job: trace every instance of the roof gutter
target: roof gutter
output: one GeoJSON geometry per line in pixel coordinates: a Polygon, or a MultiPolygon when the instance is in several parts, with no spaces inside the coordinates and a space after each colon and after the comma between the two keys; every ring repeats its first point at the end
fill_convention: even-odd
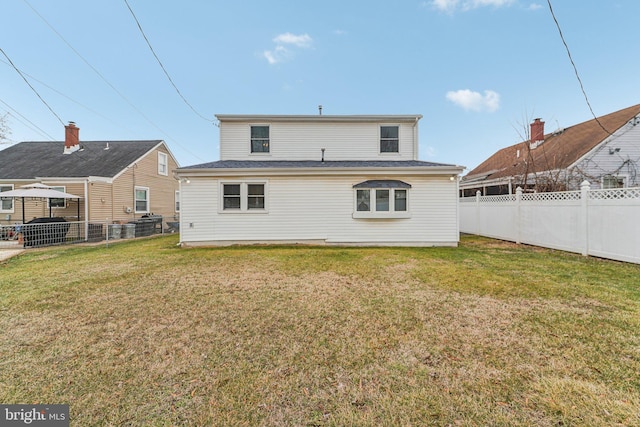
{"type": "Polygon", "coordinates": [[[272,176],[299,176],[346,175],[378,174],[393,175],[448,175],[452,174],[459,175],[465,168],[461,166],[440,166],[418,167],[408,167],[389,167],[381,168],[361,167],[339,168],[214,168],[192,169],[178,169],[174,172],[180,177],[190,176],[194,177],[198,176],[202,177],[223,176],[267,175],[272,176]]]}

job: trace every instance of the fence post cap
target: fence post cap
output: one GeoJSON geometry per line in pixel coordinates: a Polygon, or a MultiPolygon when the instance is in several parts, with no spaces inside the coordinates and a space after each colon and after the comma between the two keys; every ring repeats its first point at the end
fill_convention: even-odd
{"type": "Polygon", "coordinates": [[[581,189],[584,188],[589,189],[591,185],[586,179],[585,181],[583,181],[580,185],[581,189]]]}

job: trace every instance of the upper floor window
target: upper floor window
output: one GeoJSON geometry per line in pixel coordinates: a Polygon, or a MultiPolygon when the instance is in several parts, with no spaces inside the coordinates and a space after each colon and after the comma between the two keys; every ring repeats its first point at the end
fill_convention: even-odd
{"type": "Polygon", "coordinates": [[[1,199],[1,193],[3,192],[10,191],[14,190],[13,185],[0,185],[0,212],[13,212],[13,198],[1,199]]]}
{"type": "Polygon", "coordinates": [[[354,218],[405,218],[409,217],[408,206],[408,192],[412,185],[396,180],[369,180],[354,186],[355,192],[355,207],[354,218]]]}
{"type": "Polygon", "coordinates": [[[269,153],[270,149],[269,132],[269,126],[251,126],[251,153],[269,153]]]}
{"type": "MultiPolygon", "coordinates": [[[[50,198],[52,199],[48,199],[48,207],[51,208],[64,208],[66,205],[66,200],[63,198],[50,198]]],[[[53,186],[55,187],[51,187],[51,189],[58,191],[65,192],[66,188],[63,186],[53,186]]]]}
{"type": "Polygon", "coordinates": [[[380,126],[380,153],[399,153],[399,126],[380,126]]]}
{"type": "Polygon", "coordinates": [[[145,187],[135,187],[135,213],[149,213],[149,188],[145,187]]]}
{"type": "Polygon", "coordinates": [[[158,152],[158,174],[160,175],[167,176],[168,174],[168,156],[166,153],[158,152]]]}
{"type": "Polygon", "coordinates": [[[243,182],[239,183],[222,183],[222,210],[226,211],[245,212],[249,211],[266,212],[266,183],[262,182],[243,182]]]}

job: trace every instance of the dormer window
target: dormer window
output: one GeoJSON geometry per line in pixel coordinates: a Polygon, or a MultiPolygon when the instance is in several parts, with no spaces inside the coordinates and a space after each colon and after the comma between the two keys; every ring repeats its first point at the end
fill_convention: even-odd
{"type": "Polygon", "coordinates": [[[251,153],[269,153],[270,151],[269,130],[269,126],[262,125],[260,126],[251,126],[251,153]]]}
{"type": "Polygon", "coordinates": [[[380,153],[399,153],[399,126],[380,126],[380,153]]]}

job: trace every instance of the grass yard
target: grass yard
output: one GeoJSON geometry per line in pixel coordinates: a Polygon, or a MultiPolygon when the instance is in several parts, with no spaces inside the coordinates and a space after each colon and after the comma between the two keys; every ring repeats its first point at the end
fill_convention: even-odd
{"type": "Polygon", "coordinates": [[[640,266],[600,260],[475,237],[464,237],[459,248],[360,248],[268,246],[197,249],[177,249],[177,235],[105,246],[35,249],[0,264],[0,403],[69,403],[72,425],[243,426],[640,426],[640,266]]]}

